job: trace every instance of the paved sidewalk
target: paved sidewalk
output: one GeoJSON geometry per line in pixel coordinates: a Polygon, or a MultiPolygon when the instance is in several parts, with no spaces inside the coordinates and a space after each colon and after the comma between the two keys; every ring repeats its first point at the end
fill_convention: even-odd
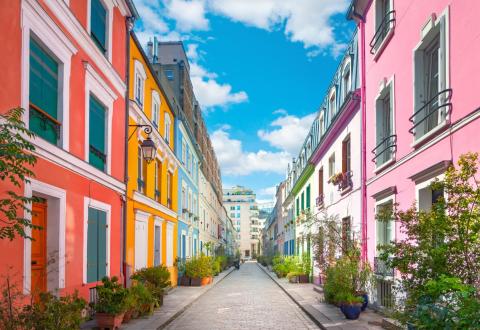
{"type": "Polygon", "coordinates": [[[375,312],[369,309],[363,312],[358,320],[347,320],[339,308],[321,301],[323,295],[313,288],[319,288],[312,284],[290,284],[286,278],[279,279],[275,273],[271,272],[266,268],[259,264],[257,265],[290,296],[322,329],[334,330],[353,329],[357,330],[372,329],[378,330],[383,329],[381,326],[383,317],[375,312]]]}

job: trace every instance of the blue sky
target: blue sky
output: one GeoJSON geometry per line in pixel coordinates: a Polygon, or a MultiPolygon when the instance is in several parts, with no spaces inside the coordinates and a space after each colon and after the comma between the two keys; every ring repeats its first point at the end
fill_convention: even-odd
{"type": "Polygon", "coordinates": [[[214,147],[221,166],[223,185],[227,187],[238,184],[253,188],[260,200],[271,200],[275,187],[285,176],[286,166],[297,153],[321,103],[345,46],[351,36],[354,26],[344,19],[349,0],[133,0],[142,19],[135,26],[135,30],[141,41],[145,42],[155,36],[161,40],[183,40],[188,51],[195,94],[201,105],[214,147]]]}

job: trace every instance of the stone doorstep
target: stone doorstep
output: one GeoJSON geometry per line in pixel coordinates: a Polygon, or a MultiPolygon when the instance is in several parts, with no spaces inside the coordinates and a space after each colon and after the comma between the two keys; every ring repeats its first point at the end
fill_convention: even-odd
{"type": "Polygon", "coordinates": [[[363,319],[351,321],[346,319],[338,308],[322,302],[316,296],[316,301],[312,304],[312,293],[319,294],[323,294],[323,290],[315,285],[311,284],[292,284],[277,278],[275,274],[269,271],[264,267],[259,264],[258,265],[297,305],[322,329],[334,330],[349,329],[381,329],[385,323],[383,317],[373,312],[369,311],[365,313],[363,319]],[[305,295],[305,297],[302,297],[302,290],[305,295]]]}
{"type": "MultiPolygon", "coordinates": [[[[233,271],[235,267],[232,267],[224,271],[214,278],[213,283],[203,287],[176,287],[169,290],[167,295],[164,298],[164,304],[151,315],[130,321],[129,323],[120,325],[120,329],[125,330],[151,330],[162,329],[172,322],[176,318],[182,314],[186,309],[204,294],[213,288],[233,271]],[[169,306],[167,301],[173,301],[175,300],[181,300],[180,304],[178,302],[173,306],[169,306]],[[175,299],[175,296],[182,296],[181,299],[175,299]],[[191,290],[191,294],[187,295],[186,292],[191,290]]],[[[81,329],[87,330],[96,329],[96,320],[94,319],[81,324],[81,329]]]]}

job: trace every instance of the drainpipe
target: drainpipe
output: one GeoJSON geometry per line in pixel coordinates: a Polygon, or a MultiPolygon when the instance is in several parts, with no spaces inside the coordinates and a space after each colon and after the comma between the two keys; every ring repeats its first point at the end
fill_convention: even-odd
{"type": "Polygon", "coordinates": [[[365,49],[365,24],[364,20],[359,20],[361,51],[361,115],[362,119],[361,138],[361,154],[362,172],[361,177],[362,213],[362,257],[364,261],[368,261],[367,226],[367,203],[366,180],[366,76],[365,72],[366,68],[365,49]]]}
{"type": "MultiPolygon", "coordinates": [[[[126,81],[125,104],[125,136],[124,159],[124,182],[127,187],[128,185],[128,157],[129,113],[129,84],[130,78],[129,74],[130,64],[130,32],[133,28],[134,21],[134,17],[126,17],[126,64],[125,66],[126,70],[125,75],[126,81]]],[[[126,252],[126,243],[127,209],[127,188],[123,199],[122,234],[121,232],[122,242],[121,248],[122,256],[121,267],[123,275],[123,281],[125,288],[127,284],[127,275],[126,252]]]]}

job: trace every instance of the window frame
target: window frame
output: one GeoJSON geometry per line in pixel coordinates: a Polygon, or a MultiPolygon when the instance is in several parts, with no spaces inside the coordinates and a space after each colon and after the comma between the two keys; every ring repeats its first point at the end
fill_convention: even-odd
{"type": "MultiPolygon", "coordinates": [[[[396,136],[395,103],[395,76],[393,76],[387,81],[383,80],[380,85],[379,90],[375,98],[375,123],[374,127],[375,129],[375,148],[377,148],[380,144],[378,140],[379,136],[379,129],[378,122],[380,118],[379,116],[379,112],[382,112],[382,132],[383,130],[383,113],[385,109],[384,106],[385,102],[384,101],[387,96],[389,97],[390,101],[389,105],[390,107],[390,123],[391,127],[390,136],[396,136]]],[[[371,160],[375,162],[375,173],[377,173],[394,163],[396,159],[396,153],[397,147],[394,147],[391,153],[391,158],[379,165],[376,159],[371,160]]],[[[397,143],[395,137],[395,144],[397,143]]],[[[382,137],[385,139],[386,137],[382,137]]]]}
{"type": "MultiPolygon", "coordinates": [[[[113,18],[113,2],[109,1],[99,0],[104,6],[106,10],[107,14],[106,23],[107,21],[106,28],[106,50],[103,54],[93,39],[92,41],[95,45],[95,49],[101,54],[106,57],[111,64],[112,60],[112,50],[113,18]]],[[[91,0],[87,0],[87,25],[86,29],[89,36],[91,39],[91,0]]]]}
{"type": "MultiPolygon", "coordinates": [[[[396,194],[391,194],[375,201],[374,211],[375,217],[377,216],[379,208],[392,202],[392,206],[394,206],[396,202],[396,194]]],[[[375,228],[375,257],[378,257],[379,253],[379,251],[377,247],[379,245],[378,238],[379,238],[378,231],[379,224],[378,224],[376,219],[375,218],[376,223],[375,228]]],[[[390,229],[390,236],[392,241],[396,241],[396,223],[393,218],[390,221],[391,224],[390,229]]]]}
{"type": "Polygon", "coordinates": [[[164,139],[168,145],[169,143],[170,145],[171,129],[171,118],[168,112],[165,112],[164,117],[164,139]]]}
{"type": "Polygon", "coordinates": [[[344,101],[345,102],[347,96],[352,90],[352,63],[351,58],[348,54],[347,56],[342,67],[341,84],[341,93],[342,91],[341,99],[342,105],[344,101]],[[348,73],[348,84],[345,83],[345,78],[348,73]]]}
{"type": "Polygon", "coordinates": [[[333,152],[328,159],[329,180],[330,179],[336,174],[336,165],[335,152],[333,152]]]}
{"type": "Polygon", "coordinates": [[[159,94],[156,90],[152,90],[152,106],[151,113],[152,123],[154,127],[158,130],[160,127],[160,113],[161,99],[159,94]]]}
{"type": "Polygon", "coordinates": [[[144,66],[139,60],[135,59],[134,62],[134,89],[133,87],[134,95],[134,101],[143,111],[145,100],[145,84],[147,76],[144,66]]]}
{"type": "Polygon", "coordinates": [[[382,22],[387,16],[388,12],[393,11],[393,21],[388,23],[389,25],[388,29],[383,37],[381,42],[375,47],[371,48],[370,52],[374,57],[375,62],[380,56],[383,52],[391,38],[392,38],[395,27],[395,13],[394,0],[375,0],[374,9],[375,9],[374,14],[374,27],[373,32],[374,36],[378,31],[382,22]],[[379,7],[383,1],[389,1],[389,10],[386,12],[382,12],[379,17],[380,8],[379,7]]]}

